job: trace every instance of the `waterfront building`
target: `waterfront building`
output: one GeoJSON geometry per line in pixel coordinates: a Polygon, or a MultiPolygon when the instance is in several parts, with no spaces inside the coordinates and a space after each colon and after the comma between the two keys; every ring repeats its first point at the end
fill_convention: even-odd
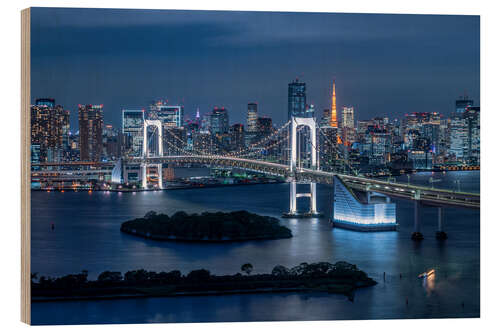
{"type": "Polygon", "coordinates": [[[288,84],[288,119],[291,119],[292,116],[297,117],[306,117],[306,84],[299,81],[297,77],[294,81],[288,84]]]}
{"type": "Polygon", "coordinates": [[[141,156],[142,152],[144,117],[145,119],[144,110],[127,110],[123,109],[122,112],[122,123],[123,145],[123,149],[125,154],[130,156],[137,157],[141,156]]]}
{"type": "Polygon", "coordinates": [[[347,188],[339,178],[334,176],[334,197],[332,223],[336,227],[344,228],[363,231],[373,231],[396,230],[397,226],[396,219],[396,204],[391,202],[389,197],[376,192],[366,192],[368,193],[358,192],[347,188]]]}
{"type": "Polygon", "coordinates": [[[410,150],[408,153],[408,161],[412,163],[413,169],[422,170],[432,169],[433,163],[433,155],[431,151],[425,150],[410,150]]]}
{"type": "Polygon", "coordinates": [[[83,105],[78,105],[79,115],[80,156],[80,160],[85,161],[101,161],[103,148],[102,132],[103,126],[103,105],[89,105],[91,104],[83,105]]]}
{"type": "Polygon", "coordinates": [[[247,131],[250,132],[256,132],[258,131],[257,124],[258,112],[257,103],[248,103],[247,110],[247,131]]]}
{"type": "Polygon", "coordinates": [[[49,150],[51,150],[51,159],[54,150],[64,151],[69,149],[69,111],[64,109],[61,105],[56,105],[55,100],[48,98],[36,99],[34,106],[33,104],[31,107],[31,144],[38,145],[39,147],[39,155],[37,158],[41,162],[49,161],[48,156],[49,150]]]}

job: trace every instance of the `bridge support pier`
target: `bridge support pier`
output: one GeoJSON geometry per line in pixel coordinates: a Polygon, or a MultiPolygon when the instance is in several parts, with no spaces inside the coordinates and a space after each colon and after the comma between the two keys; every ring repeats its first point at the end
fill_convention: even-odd
{"type": "Polygon", "coordinates": [[[296,196],[296,181],[292,181],[291,183],[290,181],[290,203],[289,208],[290,206],[289,213],[290,215],[294,215],[297,213],[297,209],[296,204],[297,203],[296,196]]]}
{"type": "Polygon", "coordinates": [[[282,216],[288,218],[303,218],[318,217],[322,217],[323,215],[317,211],[316,200],[316,183],[311,182],[309,185],[310,187],[310,193],[297,193],[297,183],[295,179],[290,182],[290,205],[289,211],[283,214],[282,216]],[[310,204],[310,208],[308,212],[299,212],[297,209],[297,197],[308,197],[310,204]]]}
{"type": "Polygon", "coordinates": [[[145,163],[142,163],[140,168],[141,170],[141,177],[142,187],[143,189],[147,189],[147,183],[148,185],[147,176],[147,171],[149,166],[154,166],[157,168],[158,182],[158,187],[159,189],[163,189],[162,176],[162,164],[153,164],[149,165],[145,163]]]}
{"type": "Polygon", "coordinates": [[[147,165],[145,163],[141,163],[140,169],[141,171],[141,177],[142,187],[143,189],[147,189],[147,165]]]}
{"type": "Polygon", "coordinates": [[[424,239],[423,235],[421,232],[420,217],[420,213],[421,205],[419,201],[420,200],[415,200],[414,203],[414,231],[411,236],[411,240],[419,241],[424,239]]]}
{"type": "Polygon", "coordinates": [[[443,217],[444,213],[444,208],[442,207],[438,207],[438,229],[436,233],[436,238],[439,240],[443,240],[447,239],[447,235],[445,231],[444,233],[443,227],[444,221],[443,217]]]}
{"type": "Polygon", "coordinates": [[[310,195],[311,193],[310,200],[310,213],[313,215],[317,215],[316,200],[316,183],[310,183],[310,195]]]}

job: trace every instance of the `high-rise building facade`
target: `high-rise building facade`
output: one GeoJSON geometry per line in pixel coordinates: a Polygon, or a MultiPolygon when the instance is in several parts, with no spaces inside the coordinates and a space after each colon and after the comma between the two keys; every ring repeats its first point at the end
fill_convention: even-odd
{"type": "Polygon", "coordinates": [[[468,127],[467,122],[464,116],[465,112],[468,108],[473,106],[473,101],[464,96],[464,97],[456,101],[456,105],[455,110],[451,116],[450,131],[450,150],[449,152],[452,157],[458,161],[464,161],[467,159],[469,146],[468,141],[469,130],[468,127]]]}
{"type": "Polygon", "coordinates": [[[468,107],[464,113],[464,118],[467,130],[467,151],[466,160],[468,164],[475,165],[480,165],[480,107],[468,107]]]}
{"type": "Polygon", "coordinates": [[[55,156],[58,160],[62,159],[63,154],[69,147],[69,111],[64,109],[61,105],[56,105],[54,99],[45,98],[43,99],[37,99],[34,105],[31,106],[31,145],[38,145],[37,158],[39,162],[54,161],[55,156]]]}
{"type": "Polygon", "coordinates": [[[272,118],[268,117],[258,117],[257,122],[257,130],[261,138],[267,136],[271,134],[273,130],[272,122],[272,118]]]}
{"type": "Polygon", "coordinates": [[[124,153],[130,156],[138,157],[142,155],[143,134],[144,118],[144,110],[122,110],[122,123],[123,145],[124,153]]]}
{"type": "Polygon", "coordinates": [[[243,149],[245,146],[245,133],[243,124],[235,124],[230,127],[231,143],[231,150],[233,150],[237,151],[243,149]]]}
{"type": "Polygon", "coordinates": [[[181,105],[169,105],[167,101],[159,100],[150,106],[150,118],[154,119],[158,119],[162,121],[162,127],[182,127],[184,124],[184,107],[181,105]]]}
{"type": "Polygon", "coordinates": [[[354,117],[354,107],[346,107],[344,106],[342,110],[341,125],[341,127],[355,128],[354,117]]]}
{"type": "Polygon", "coordinates": [[[306,117],[306,84],[302,82],[299,82],[298,77],[296,80],[288,84],[288,119],[291,119],[292,116],[297,117],[306,117]]]}
{"type": "Polygon", "coordinates": [[[354,107],[343,107],[341,115],[341,121],[340,125],[341,131],[341,140],[344,146],[350,146],[356,139],[356,135],[354,119],[354,107]]]}
{"type": "Polygon", "coordinates": [[[103,128],[103,104],[99,105],[78,105],[79,113],[80,156],[80,161],[100,161],[102,156],[103,146],[102,134],[103,128]]]}
{"type": "Polygon", "coordinates": [[[215,106],[210,116],[210,131],[213,135],[218,134],[230,133],[229,132],[229,118],[227,110],[223,107],[220,108],[215,106]]]}
{"type": "Polygon", "coordinates": [[[257,123],[258,113],[257,103],[248,103],[247,112],[247,131],[250,132],[256,132],[258,131],[257,127],[257,123]]]}

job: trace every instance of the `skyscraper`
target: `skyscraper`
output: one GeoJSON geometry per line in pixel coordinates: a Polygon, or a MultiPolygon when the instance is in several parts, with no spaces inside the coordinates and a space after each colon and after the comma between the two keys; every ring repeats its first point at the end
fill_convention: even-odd
{"type": "Polygon", "coordinates": [[[354,120],[354,107],[343,107],[342,112],[341,127],[353,128],[355,127],[354,120]]]}
{"type": "Polygon", "coordinates": [[[298,79],[288,84],[288,119],[291,119],[292,116],[297,117],[306,117],[306,84],[301,82],[300,83],[298,79]]]}
{"type": "Polygon", "coordinates": [[[354,107],[343,107],[342,112],[341,127],[342,143],[346,146],[348,146],[354,142],[356,133],[355,131],[354,116],[354,107]]]}
{"type": "Polygon", "coordinates": [[[37,158],[39,162],[52,161],[55,156],[62,157],[64,151],[69,148],[69,111],[65,110],[61,105],[56,105],[54,99],[46,98],[42,99],[37,99],[34,105],[31,106],[31,145],[37,145],[37,158]]]}
{"type": "Polygon", "coordinates": [[[103,147],[102,133],[103,123],[103,104],[99,105],[78,105],[79,113],[79,124],[80,146],[80,161],[100,161],[101,159],[103,147]]]}
{"type": "Polygon", "coordinates": [[[257,122],[257,126],[260,137],[264,137],[269,135],[271,134],[273,130],[272,123],[272,119],[269,117],[258,117],[257,122]]]}
{"type": "Polygon", "coordinates": [[[256,103],[248,103],[247,114],[247,131],[250,132],[257,132],[257,120],[258,116],[257,105],[256,103]]]}
{"type": "Polygon", "coordinates": [[[150,114],[152,118],[161,120],[164,127],[182,127],[184,124],[184,107],[181,105],[168,105],[168,101],[159,100],[150,106],[150,114]]]}
{"type": "Polygon", "coordinates": [[[143,134],[144,114],[144,110],[122,110],[122,132],[124,140],[124,150],[128,155],[138,157],[142,155],[143,134]]]}
{"type": "Polygon", "coordinates": [[[230,127],[231,141],[231,146],[232,150],[239,150],[244,148],[245,146],[245,135],[244,128],[243,124],[235,124],[230,127]]]}
{"type": "Polygon", "coordinates": [[[210,130],[212,134],[220,134],[229,133],[229,118],[227,110],[223,107],[219,108],[218,107],[214,107],[212,114],[210,116],[210,130]]]}
{"type": "Polygon", "coordinates": [[[338,127],[337,117],[336,102],[335,81],[334,80],[333,83],[332,92],[332,96],[331,115],[330,126],[336,128],[338,127]]]}
{"type": "Polygon", "coordinates": [[[468,144],[468,139],[469,131],[468,127],[467,122],[464,116],[466,109],[473,106],[473,101],[464,96],[464,97],[456,101],[456,106],[451,118],[450,129],[450,154],[458,161],[463,161],[467,158],[469,145],[468,144]]]}

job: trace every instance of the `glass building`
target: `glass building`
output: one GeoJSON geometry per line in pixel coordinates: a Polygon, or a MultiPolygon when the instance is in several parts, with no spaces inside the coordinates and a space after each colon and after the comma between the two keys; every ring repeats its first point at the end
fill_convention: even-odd
{"type": "Polygon", "coordinates": [[[102,136],[103,128],[103,105],[78,105],[79,115],[80,153],[80,161],[101,161],[103,149],[103,140],[102,136]]]}
{"type": "Polygon", "coordinates": [[[374,192],[361,193],[357,193],[346,187],[342,181],[337,177],[334,178],[334,202],[332,222],[335,228],[336,227],[362,231],[381,231],[396,230],[397,226],[396,219],[396,204],[390,202],[390,198],[382,194],[374,192]]]}
{"type": "Polygon", "coordinates": [[[247,128],[248,132],[257,132],[257,123],[258,113],[257,104],[255,103],[248,103],[247,114],[247,128]]]}
{"type": "Polygon", "coordinates": [[[299,82],[297,78],[296,80],[288,84],[288,119],[291,119],[292,116],[297,117],[306,117],[306,84],[302,82],[299,82]]]}
{"type": "Polygon", "coordinates": [[[210,116],[210,130],[213,135],[220,134],[229,133],[229,118],[227,110],[223,107],[219,108],[217,107],[216,106],[210,116]]]}
{"type": "Polygon", "coordinates": [[[143,133],[144,115],[144,110],[122,110],[122,132],[124,140],[124,149],[127,154],[131,156],[141,156],[142,152],[143,133]]]}

